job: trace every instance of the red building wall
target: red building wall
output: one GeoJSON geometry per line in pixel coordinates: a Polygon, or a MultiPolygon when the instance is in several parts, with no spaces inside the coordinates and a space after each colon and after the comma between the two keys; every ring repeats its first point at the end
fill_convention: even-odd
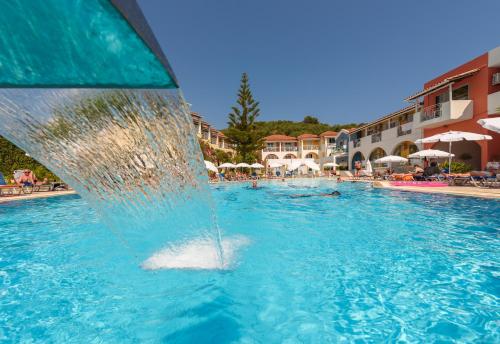
{"type": "MultiPolygon", "coordinates": [[[[473,69],[480,68],[478,72],[462,80],[458,81],[453,84],[452,88],[456,89],[464,85],[469,85],[469,99],[473,100],[473,118],[471,119],[449,124],[434,128],[426,128],[423,133],[425,138],[426,137],[452,130],[457,131],[462,131],[486,134],[492,136],[494,140],[486,141],[477,141],[481,149],[481,166],[483,169],[488,161],[500,161],[500,135],[485,129],[476,122],[482,118],[488,117],[487,108],[487,98],[488,94],[500,91],[500,85],[492,86],[491,83],[492,74],[500,68],[488,68],[488,54],[486,53],[426,83],[424,89],[444,80],[448,77],[469,71],[473,69]]],[[[429,94],[424,97],[424,107],[435,105],[436,96],[448,92],[448,87],[429,94]]],[[[429,144],[424,148],[431,148],[434,144],[429,144]]]]}

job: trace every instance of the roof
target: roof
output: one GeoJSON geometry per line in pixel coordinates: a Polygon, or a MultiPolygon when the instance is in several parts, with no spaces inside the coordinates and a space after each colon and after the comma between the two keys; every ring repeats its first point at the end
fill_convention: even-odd
{"type": "Polygon", "coordinates": [[[297,141],[297,138],[285,135],[275,134],[276,135],[271,135],[264,138],[266,142],[277,141],[282,141],[280,142],[287,141],[297,141]]]}
{"type": "Polygon", "coordinates": [[[412,104],[404,108],[391,113],[373,121],[363,125],[357,128],[353,128],[349,129],[349,133],[357,132],[358,131],[378,123],[403,114],[408,113],[415,111],[415,105],[412,104]]]}
{"type": "Polygon", "coordinates": [[[331,136],[329,137],[337,136],[338,133],[334,131],[326,131],[322,133],[321,132],[320,137],[322,137],[331,136]]]}
{"type": "Polygon", "coordinates": [[[445,87],[449,85],[451,83],[465,78],[475,73],[480,70],[480,68],[476,68],[462,73],[456,74],[446,78],[443,80],[433,85],[423,89],[423,90],[410,96],[405,99],[405,101],[408,101],[413,100],[432,92],[445,87]]]}
{"type": "Polygon", "coordinates": [[[195,112],[191,112],[191,116],[194,117],[201,118],[202,116],[195,112]]]}
{"type": "Polygon", "coordinates": [[[305,133],[305,134],[300,135],[296,138],[300,140],[307,139],[319,138],[319,136],[314,134],[305,133]]]}

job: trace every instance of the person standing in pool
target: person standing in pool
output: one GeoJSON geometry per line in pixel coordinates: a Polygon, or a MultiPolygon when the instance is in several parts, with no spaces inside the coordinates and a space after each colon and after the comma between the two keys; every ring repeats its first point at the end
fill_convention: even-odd
{"type": "Polygon", "coordinates": [[[356,161],[354,166],[355,168],[355,177],[359,177],[360,172],[361,168],[362,168],[361,163],[360,161],[356,161]]]}

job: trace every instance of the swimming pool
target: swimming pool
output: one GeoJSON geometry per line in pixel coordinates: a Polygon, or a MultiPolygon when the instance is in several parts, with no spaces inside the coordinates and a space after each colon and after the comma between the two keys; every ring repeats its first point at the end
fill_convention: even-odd
{"type": "Polygon", "coordinates": [[[500,340],[499,320],[500,206],[499,201],[408,193],[374,189],[363,183],[336,183],[325,180],[297,180],[288,182],[261,182],[261,189],[253,190],[246,184],[214,185],[212,189],[216,202],[219,224],[227,237],[235,238],[247,244],[239,248],[230,269],[224,271],[202,270],[144,270],[118,238],[100,224],[94,212],[77,196],[12,202],[0,205],[0,342],[80,342],[257,343],[304,343],[405,341],[412,342],[496,342],[500,340]],[[341,197],[289,197],[298,194],[315,195],[333,189],[341,191],[341,197]]]}

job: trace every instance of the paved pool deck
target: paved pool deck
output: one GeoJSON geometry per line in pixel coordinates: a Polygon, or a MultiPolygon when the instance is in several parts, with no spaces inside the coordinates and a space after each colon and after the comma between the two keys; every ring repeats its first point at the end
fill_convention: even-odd
{"type": "Polygon", "coordinates": [[[410,186],[392,186],[389,182],[385,181],[373,181],[373,187],[399,191],[411,192],[415,192],[435,194],[440,194],[458,196],[475,197],[493,199],[500,199],[500,188],[482,188],[471,186],[456,186],[434,187],[410,186]]]}
{"type": "Polygon", "coordinates": [[[61,191],[39,192],[35,192],[31,194],[22,195],[10,196],[4,196],[0,197],[0,204],[13,201],[24,200],[43,198],[55,197],[74,194],[77,193],[73,190],[69,190],[71,191],[61,191]]]}

